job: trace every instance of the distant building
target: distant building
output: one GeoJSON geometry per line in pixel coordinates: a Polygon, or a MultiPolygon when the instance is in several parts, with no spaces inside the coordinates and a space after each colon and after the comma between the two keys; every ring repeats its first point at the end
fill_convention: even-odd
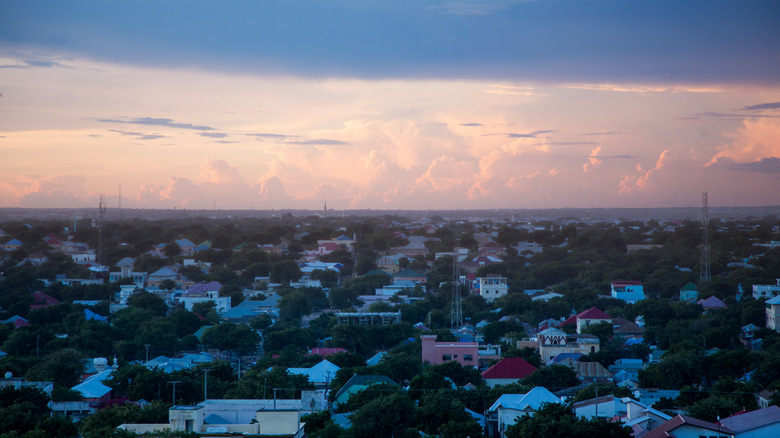
{"type": "Polygon", "coordinates": [[[777,296],[765,302],[766,310],[765,308],[766,320],[766,327],[774,330],[780,332],[780,324],[777,322],[780,318],[780,296],[777,296]]]}
{"type": "Polygon", "coordinates": [[[477,342],[436,342],[436,335],[422,335],[420,338],[422,342],[422,362],[434,365],[439,365],[451,361],[455,361],[463,366],[478,367],[479,353],[479,346],[477,342]]]}
{"type": "Polygon", "coordinates": [[[678,299],[682,302],[695,302],[698,297],[698,292],[697,288],[695,284],[691,282],[682,287],[679,292],[680,294],[678,299]]]}
{"type": "Polygon", "coordinates": [[[561,353],[580,353],[584,355],[599,351],[600,347],[600,343],[597,336],[585,334],[580,334],[570,335],[560,329],[554,328],[549,328],[542,331],[537,334],[539,353],[542,361],[548,361],[553,359],[561,353]]]}
{"type": "Polygon", "coordinates": [[[644,300],[645,296],[641,282],[637,281],[613,281],[611,284],[611,296],[614,298],[619,299],[631,304],[644,300]]]}
{"type": "Polygon", "coordinates": [[[508,292],[507,278],[496,274],[491,274],[486,277],[480,277],[476,278],[475,285],[477,294],[483,297],[486,301],[491,302],[506,295],[508,292]]]}
{"type": "Polygon", "coordinates": [[[755,299],[761,299],[759,298],[769,299],[779,295],[780,293],[780,278],[776,280],[776,285],[753,285],[752,287],[753,291],[752,294],[755,299]]]}
{"type": "Polygon", "coordinates": [[[369,326],[376,325],[385,326],[401,323],[401,311],[396,312],[348,312],[338,313],[336,316],[338,325],[345,325],[369,326]]]}

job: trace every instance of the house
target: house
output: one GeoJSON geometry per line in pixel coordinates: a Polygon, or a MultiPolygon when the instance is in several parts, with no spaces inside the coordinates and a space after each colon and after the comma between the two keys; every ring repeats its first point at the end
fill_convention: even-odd
{"type": "Polygon", "coordinates": [[[18,315],[15,315],[5,320],[1,321],[0,320],[0,324],[12,324],[15,330],[19,328],[27,326],[31,326],[28,320],[18,315]]]}
{"type": "Polygon", "coordinates": [[[224,320],[236,323],[248,322],[261,314],[267,314],[273,317],[278,317],[279,313],[279,304],[282,297],[275,293],[261,301],[251,300],[244,300],[238,305],[230,309],[220,316],[224,320]]]}
{"type": "Polygon", "coordinates": [[[387,255],[379,257],[376,261],[377,267],[381,270],[390,274],[394,274],[400,271],[399,260],[402,258],[410,258],[403,254],[395,254],[393,255],[387,255]]]}
{"type": "Polygon", "coordinates": [[[478,367],[479,345],[477,342],[436,342],[436,335],[421,335],[420,338],[422,342],[422,362],[434,365],[439,365],[449,361],[455,361],[464,366],[478,367]]]}
{"type": "Polygon", "coordinates": [[[288,368],[287,370],[289,374],[295,374],[307,377],[308,381],[315,385],[318,389],[326,389],[331,381],[335,378],[337,371],[341,368],[327,360],[323,359],[322,361],[309,368],[288,368]]]}
{"type": "Polygon", "coordinates": [[[29,263],[36,267],[40,267],[42,265],[47,261],[48,261],[48,257],[44,254],[40,252],[34,252],[25,257],[24,261],[29,263]]]}
{"type": "Polygon", "coordinates": [[[70,254],[72,259],[74,263],[81,264],[96,263],[96,255],[93,250],[89,252],[83,252],[70,254]]]}
{"type": "Polygon", "coordinates": [[[175,431],[193,432],[205,436],[263,436],[283,438],[299,438],[304,436],[303,425],[300,418],[302,411],[298,409],[283,409],[276,406],[277,400],[262,400],[273,404],[265,403],[261,405],[253,402],[258,400],[207,400],[200,404],[192,406],[175,405],[169,409],[169,423],[153,424],[121,424],[118,428],[137,435],[153,435],[164,430],[175,431]],[[240,413],[249,412],[252,418],[248,421],[231,422],[232,414],[237,411],[231,409],[237,409],[240,413]],[[218,409],[208,410],[214,404],[218,409]]]}
{"type": "Polygon", "coordinates": [[[613,335],[624,339],[632,337],[641,337],[644,333],[644,329],[634,322],[633,322],[621,317],[617,317],[612,320],[613,330],[613,335]]]}
{"type": "Polygon", "coordinates": [[[536,371],[535,367],[522,358],[516,357],[504,358],[481,373],[482,377],[490,388],[501,385],[505,385],[515,383],[536,371]]]}
{"type": "Polygon", "coordinates": [[[643,300],[645,296],[641,282],[637,281],[613,281],[611,284],[611,297],[625,301],[630,304],[643,300]]]}
{"type": "Polygon", "coordinates": [[[385,326],[397,324],[401,322],[401,313],[400,310],[397,312],[343,312],[336,314],[337,322],[338,325],[346,325],[369,326],[376,325],[385,326]]]}
{"type": "Polygon", "coordinates": [[[614,380],[612,373],[605,368],[600,362],[583,362],[570,358],[565,358],[559,363],[573,369],[576,373],[578,379],[585,382],[594,383],[603,383],[608,384],[613,382],[614,380]]]}
{"type": "Polygon", "coordinates": [[[581,334],[583,329],[595,325],[602,323],[612,323],[612,317],[595,307],[591,308],[571,316],[559,324],[559,327],[574,324],[576,325],[576,332],[581,334]]]}
{"type": "Polygon", "coordinates": [[[425,275],[408,268],[394,274],[393,277],[394,282],[402,281],[403,280],[410,281],[416,283],[423,283],[427,280],[425,275]]]}
{"type": "Polygon", "coordinates": [[[654,429],[643,435],[642,438],[667,438],[671,437],[680,438],[698,438],[702,437],[713,438],[735,438],[735,435],[727,428],[721,425],[707,422],[683,415],[678,415],[673,418],[659,425],[654,429]]]}
{"type": "Polygon", "coordinates": [[[60,301],[40,291],[33,292],[34,303],[29,305],[30,310],[33,310],[45,308],[59,304],[60,304],[60,301]]]}
{"type": "Polygon", "coordinates": [[[695,302],[698,297],[698,292],[697,288],[695,284],[691,282],[682,287],[679,292],[680,293],[679,298],[680,302],[695,302]]]}
{"type": "Polygon", "coordinates": [[[736,438],[772,438],[780,436],[780,407],[774,405],[766,408],[731,416],[720,420],[719,423],[733,432],[736,438]]]}
{"type": "Polygon", "coordinates": [[[148,287],[159,287],[160,283],[165,280],[170,280],[176,282],[179,278],[179,274],[169,267],[164,266],[148,276],[148,287]]]}
{"type": "Polygon", "coordinates": [[[718,298],[714,296],[710,296],[709,298],[697,301],[697,304],[701,305],[705,312],[711,310],[717,310],[726,308],[726,304],[718,298]]]}
{"type": "Polygon", "coordinates": [[[362,375],[354,374],[339,390],[334,397],[334,405],[342,405],[346,403],[351,395],[361,391],[373,385],[384,384],[395,386],[397,386],[396,382],[384,375],[362,375]]]}
{"type": "Polygon", "coordinates": [[[327,241],[319,244],[317,251],[317,255],[322,256],[327,255],[340,250],[344,249],[346,248],[335,242],[327,241]]]}
{"type": "Polygon", "coordinates": [[[617,420],[632,428],[634,432],[634,436],[641,436],[648,431],[655,429],[657,426],[671,419],[671,416],[628,397],[618,398],[613,395],[610,395],[574,403],[572,407],[577,417],[585,417],[586,419],[599,418],[603,418],[617,420]]]}
{"type": "Polygon", "coordinates": [[[778,324],[778,319],[780,316],[780,295],[779,295],[765,302],[766,327],[774,330],[780,332],[780,324],[778,324]]]}
{"type": "Polygon", "coordinates": [[[508,294],[507,278],[496,274],[490,274],[486,277],[477,277],[474,284],[474,292],[483,297],[486,301],[491,302],[508,294]]]}
{"type": "Polygon", "coordinates": [[[2,247],[5,251],[13,251],[18,249],[22,247],[22,243],[19,239],[13,238],[3,244],[2,247]]]}
{"type": "Polygon", "coordinates": [[[780,295],[780,278],[778,278],[775,285],[752,285],[752,294],[755,299],[761,299],[759,298],[769,299],[774,297],[780,295]]]}
{"type": "Polygon", "coordinates": [[[415,282],[408,280],[399,280],[390,285],[383,286],[380,288],[375,289],[375,295],[382,296],[393,296],[397,294],[403,294],[406,292],[410,292],[414,289],[417,284],[415,282]]]}
{"type": "Polygon", "coordinates": [[[586,334],[577,334],[569,335],[562,330],[555,328],[548,328],[538,333],[537,337],[539,353],[543,361],[548,361],[563,353],[580,353],[584,355],[599,351],[600,347],[600,343],[597,336],[586,334]]]}
{"type": "Polygon", "coordinates": [[[193,252],[196,246],[193,242],[185,238],[184,238],[173,241],[178,245],[181,250],[181,255],[191,255],[193,252]]]}
{"type": "Polygon", "coordinates": [[[526,394],[503,394],[494,402],[488,410],[486,419],[488,426],[489,436],[494,437],[504,437],[507,426],[515,425],[520,416],[533,416],[536,411],[540,409],[543,404],[548,403],[563,403],[562,400],[543,387],[535,387],[526,394]]]}

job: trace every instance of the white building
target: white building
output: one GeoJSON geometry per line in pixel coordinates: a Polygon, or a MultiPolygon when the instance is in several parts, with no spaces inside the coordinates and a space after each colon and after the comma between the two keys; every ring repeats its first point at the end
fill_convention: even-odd
{"type": "Polygon", "coordinates": [[[486,277],[478,277],[476,280],[476,292],[488,302],[492,302],[497,299],[504,296],[508,293],[507,277],[502,277],[496,274],[491,274],[486,277]]]}
{"type": "Polygon", "coordinates": [[[776,279],[776,285],[753,285],[752,287],[753,289],[752,294],[755,299],[763,298],[766,299],[770,299],[779,295],[780,293],[780,279],[776,279]]]}

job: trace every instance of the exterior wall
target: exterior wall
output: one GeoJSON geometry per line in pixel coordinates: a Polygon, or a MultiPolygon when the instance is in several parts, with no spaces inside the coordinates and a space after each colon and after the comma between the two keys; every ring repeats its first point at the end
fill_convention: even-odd
{"type": "Polygon", "coordinates": [[[256,416],[260,429],[259,434],[264,435],[295,435],[300,429],[299,411],[258,411],[256,416]]]}
{"type": "Polygon", "coordinates": [[[421,336],[422,346],[422,363],[428,362],[433,365],[439,365],[445,362],[451,361],[455,361],[464,366],[468,366],[477,367],[479,356],[479,347],[477,342],[435,342],[436,336],[428,335],[421,336]]]}
{"type": "Polygon", "coordinates": [[[191,311],[194,305],[195,304],[201,302],[214,302],[216,307],[215,308],[216,312],[219,314],[226,312],[231,309],[231,301],[230,297],[219,297],[215,298],[207,297],[180,297],[178,300],[182,302],[187,310],[191,311]]]}
{"type": "Polygon", "coordinates": [[[752,294],[755,299],[763,298],[768,299],[772,298],[780,294],[780,279],[776,279],[777,283],[776,285],[753,285],[752,288],[753,289],[752,294]]]}
{"type": "Polygon", "coordinates": [[[642,285],[637,282],[613,282],[611,288],[611,297],[631,303],[643,300],[645,297],[642,285]]]}
{"type": "Polygon", "coordinates": [[[734,436],[734,435],[726,433],[718,433],[717,430],[713,430],[687,424],[683,424],[672,431],[674,438],[699,438],[703,436],[709,437],[730,438],[734,436]]]}
{"type": "Polygon", "coordinates": [[[611,324],[612,320],[608,319],[577,319],[576,326],[576,332],[581,333],[584,328],[599,324],[603,322],[606,322],[611,324]]]}
{"type": "Polygon", "coordinates": [[[483,297],[486,301],[491,302],[501,297],[505,296],[508,292],[507,278],[495,276],[491,276],[489,277],[483,277],[477,278],[479,285],[479,295],[483,297]]]}
{"type": "Polygon", "coordinates": [[[780,305],[776,304],[766,304],[765,315],[766,313],[766,327],[774,330],[779,331],[778,328],[780,328],[780,324],[778,324],[778,320],[780,317],[780,305]]]}

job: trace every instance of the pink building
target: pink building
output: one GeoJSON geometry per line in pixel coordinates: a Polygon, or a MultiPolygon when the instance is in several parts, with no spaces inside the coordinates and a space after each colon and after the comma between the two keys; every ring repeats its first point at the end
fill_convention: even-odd
{"type": "Polygon", "coordinates": [[[436,335],[424,335],[420,337],[422,344],[422,362],[437,365],[450,361],[455,361],[464,366],[478,367],[478,352],[479,347],[477,342],[436,342],[436,335]]]}

